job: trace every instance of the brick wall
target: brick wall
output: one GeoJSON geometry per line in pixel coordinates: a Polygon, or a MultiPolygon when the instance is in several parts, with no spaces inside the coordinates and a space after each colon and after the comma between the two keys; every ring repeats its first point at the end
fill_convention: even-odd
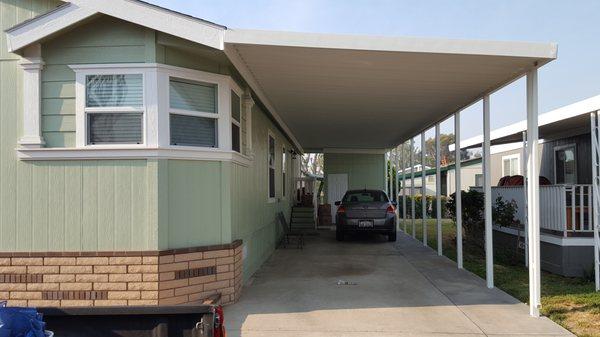
{"type": "Polygon", "coordinates": [[[234,303],[240,297],[242,272],[241,240],[231,244],[206,247],[200,247],[163,251],[141,252],[94,252],[0,253],[0,300],[8,300],[9,305],[20,306],[115,306],[138,305],[171,305],[200,301],[212,295],[221,294],[222,304],[234,303]]]}

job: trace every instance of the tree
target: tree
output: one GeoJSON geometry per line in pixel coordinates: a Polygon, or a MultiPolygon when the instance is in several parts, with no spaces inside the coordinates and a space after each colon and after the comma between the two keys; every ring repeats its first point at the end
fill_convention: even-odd
{"type": "MultiPolygon", "coordinates": [[[[442,166],[444,166],[455,162],[455,156],[454,151],[450,151],[449,146],[455,143],[454,134],[450,133],[451,134],[440,134],[440,153],[441,157],[440,161],[442,166]]],[[[436,162],[435,153],[436,155],[435,142],[435,136],[426,140],[426,147],[425,145],[426,155],[425,162],[427,166],[435,167],[436,162]]]]}
{"type": "Polygon", "coordinates": [[[308,174],[323,175],[323,153],[306,153],[301,158],[301,172],[304,174],[308,174]]]}

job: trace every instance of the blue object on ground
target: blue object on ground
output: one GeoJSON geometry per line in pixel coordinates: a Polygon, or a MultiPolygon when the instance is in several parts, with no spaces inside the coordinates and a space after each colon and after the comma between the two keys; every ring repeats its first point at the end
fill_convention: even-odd
{"type": "Polygon", "coordinates": [[[38,313],[35,308],[15,307],[7,307],[5,302],[0,302],[0,337],[43,337],[45,336],[44,332],[45,324],[42,319],[42,315],[38,313]]]}

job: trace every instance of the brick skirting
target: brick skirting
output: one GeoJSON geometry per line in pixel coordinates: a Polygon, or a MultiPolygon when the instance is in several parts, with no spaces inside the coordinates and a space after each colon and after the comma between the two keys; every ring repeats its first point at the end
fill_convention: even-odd
{"type": "Polygon", "coordinates": [[[122,252],[43,252],[21,253],[0,253],[0,300],[8,300],[9,305],[20,306],[114,306],[137,305],[170,305],[197,302],[216,294],[220,294],[222,304],[235,303],[241,294],[242,276],[242,264],[241,241],[236,241],[231,244],[160,251],[122,252]]]}

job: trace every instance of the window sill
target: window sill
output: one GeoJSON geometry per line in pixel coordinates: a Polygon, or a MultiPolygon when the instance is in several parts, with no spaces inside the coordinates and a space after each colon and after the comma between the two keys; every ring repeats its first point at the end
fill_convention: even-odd
{"type": "Polygon", "coordinates": [[[269,197],[267,200],[267,203],[271,204],[272,203],[277,203],[279,200],[279,198],[273,198],[269,197]]]}
{"type": "Polygon", "coordinates": [[[234,151],[205,148],[183,147],[151,148],[135,146],[127,147],[120,146],[110,147],[104,146],[100,147],[76,148],[16,148],[17,156],[20,160],[27,161],[68,160],[92,160],[113,159],[117,160],[121,159],[175,159],[188,160],[211,161],[230,161],[243,166],[250,166],[252,158],[234,151]]]}

